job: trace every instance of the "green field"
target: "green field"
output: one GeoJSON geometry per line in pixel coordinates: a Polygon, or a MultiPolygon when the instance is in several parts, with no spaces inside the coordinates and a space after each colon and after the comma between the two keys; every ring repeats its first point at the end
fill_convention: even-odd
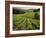
{"type": "Polygon", "coordinates": [[[39,30],[40,28],[40,17],[39,13],[30,12],[26,12],[23,14],[13,14],[13,30],[39,30]]]}

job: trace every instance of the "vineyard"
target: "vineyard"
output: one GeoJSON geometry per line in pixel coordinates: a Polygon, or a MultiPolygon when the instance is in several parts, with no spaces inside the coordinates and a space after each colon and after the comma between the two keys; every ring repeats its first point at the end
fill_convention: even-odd
{"type": "Polygon", "coordinates": [[[40,27],[40,16],[38,12],[34,12],[36,13],[29,11],[31,12],[27,11],[23,14],[13,14],[13,30],[37,30],[38,29],[39,31],[40,27]]]}

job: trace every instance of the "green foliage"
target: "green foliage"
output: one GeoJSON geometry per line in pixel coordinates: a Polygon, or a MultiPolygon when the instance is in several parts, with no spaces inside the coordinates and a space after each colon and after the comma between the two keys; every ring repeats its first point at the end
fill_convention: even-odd
{"type": "Polygon", "coordinates": [[[37,13],[35,13],[34,18],[38,20],[39,18],[40,20],[40,15],[37,13]]]}
{"type": "Polygon", "coordinates": [[[41,10],[39,9],[34,9],[33,12],[39,12],[41,10]]]}
{"type": "Polygon", "coordinates": [[[13,8],[13,14],[21,14],[26,13],[24,11],[19,9],[13,8]]]}

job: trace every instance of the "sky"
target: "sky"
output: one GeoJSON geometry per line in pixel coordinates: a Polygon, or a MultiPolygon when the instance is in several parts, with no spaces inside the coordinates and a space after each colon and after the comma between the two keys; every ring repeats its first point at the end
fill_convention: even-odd
{"type": "MultiPolygon", "coordinates": [[[[15,7],[16,9],[21,9],[25,10],[32,9],[37,9],[39,8],[35,8],[27,7],[15,7]]],[[[14,8],[14,7],[13,7],[13,8],[14,8]]]]}

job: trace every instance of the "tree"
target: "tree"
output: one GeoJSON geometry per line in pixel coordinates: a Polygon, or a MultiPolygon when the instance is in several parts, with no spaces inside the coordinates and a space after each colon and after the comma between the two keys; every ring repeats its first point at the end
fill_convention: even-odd
{"type": "Polygon", "coordinates": [[[40,17],[38,13],[35,13],[35,14],[34,18],[38,20],[39,18],[40,20],[40,17]]]}
{"type": "Polygon", "coordinates": [[[39,9],[34,9],[33,12],[39,12],[41,10],[39,9]]]}

